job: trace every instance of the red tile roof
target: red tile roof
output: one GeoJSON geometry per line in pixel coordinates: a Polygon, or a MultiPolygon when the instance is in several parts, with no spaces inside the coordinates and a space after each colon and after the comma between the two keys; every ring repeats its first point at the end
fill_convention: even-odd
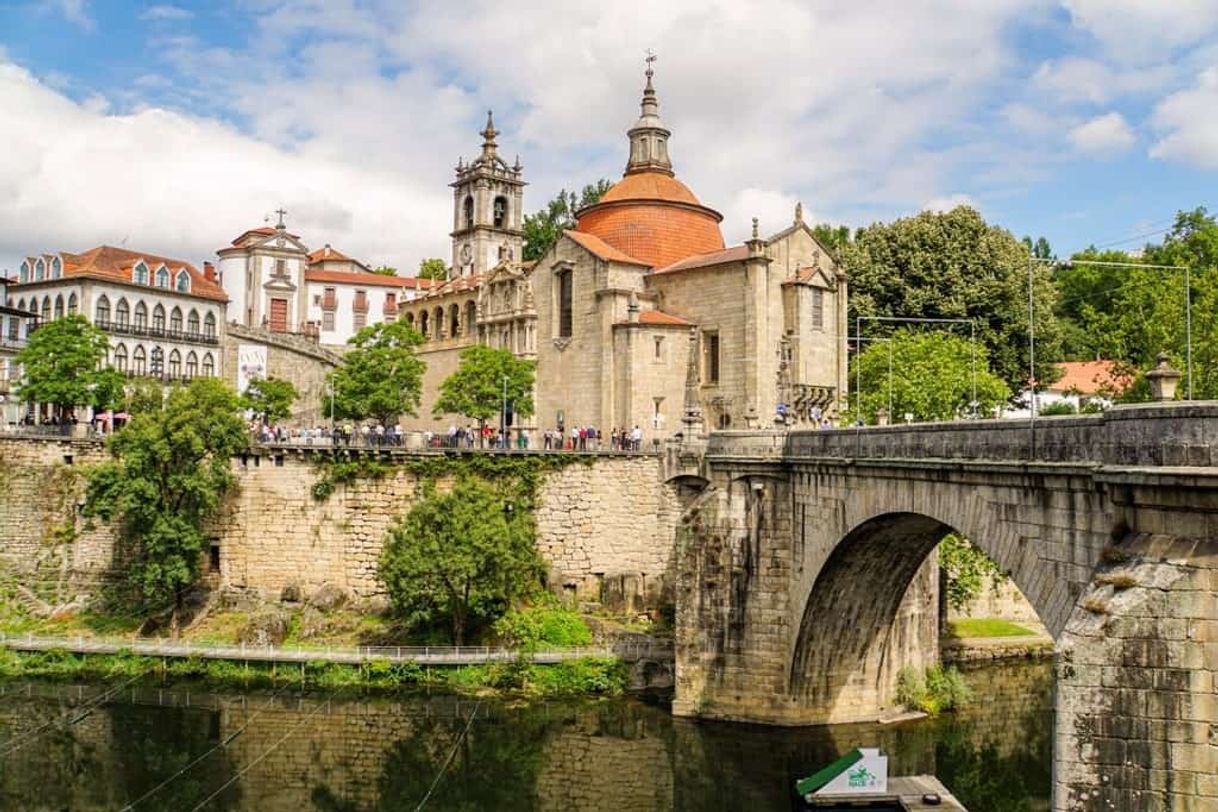
{"type": "Polygon", "coordinates": [[[360,272],[305,269],[305,282],[331,282],[340,284],[391,287],[403,289],[428,289],[436,284],[434,280],[412,277],[392,276],[360,272]]]}
{"type": "Polygon", "coordinates": [[[647,263],[634,258],[610,245],[595,235],[573,230],[566,230],[563,234],[570,238],[590,252],[604,260],[642,266],[647,267],[647,263]]]}
{"type": "MultiPolygon", "coordinates": [[[[155,273],[163,263],[172,275],[182,268],[187,272],[191,280],[190,292],[179,292],[174,288],[172,279],[169,291],[185,295],[227,302],[228,298],[218,283],[210,281],[191,264],[182,260],[102,245],[78,254],[62,252],[63,265],[62,278],[90,278],[136,285],[133,276],[133,268],[142,259],[148,267],[150,282],[155,280],[155,273]]],[[[153,285],[138,285],[160,290],[153,285]]]]}
{"type": "Polygon", "coordinates": [[[610,189],[599,202],[577,212],[577,231],[598,237],[606,243],[652,267],[662,267],[689,256],[722,249],[724,244],[719,225],[722,219],[719,213],[703,205],[685,185],[675,178],[660,172],[639,172],[627,175],[610,189]]]}
{"type": "Polygon", "coordinates": [[[307,255],[308,262],[311,264],[327,261],[346,262],[359,262],[352,258],[333,248],[327,244],[323,248],[317,249],[307,255]]]}
{"type": "Polygon", "coordinates": [[[740,245],[711,252],[688,257],[651,272],[654,274],[667,273],[706,267],[733,262],[743,261],[748,255],[748,246],[740,245]]]}
{"type": "Polygon", "coordinates": [[[1055,365],[1063,374],[1057,381],[1047,387],[1052,392],[1076,392],[1083,395],[1110,394],[1120,394],[1133,383],[1133,376],[1119,373],[1116,362],[1106,360],[1081,362],[1062,362],[1055,365]]]}
{"type": "MultiPolygon", "coordinates": [[[[267,236],[271,236],[275,234],[277,230],[274,227],[266,226],[247,230],[233,240],[231,246],[240,246],[250,235],[267,236]]],[[[299,239],[299,235],[290,233],[286,234],[294,239],[299,239]]]]}
{"type": "Polygon", "coordinates": [[[642,324],[661,326],[693,326],[693,322],[671,314],[656,310],[645,310],[640,312],[638,321],[642,324]]]}

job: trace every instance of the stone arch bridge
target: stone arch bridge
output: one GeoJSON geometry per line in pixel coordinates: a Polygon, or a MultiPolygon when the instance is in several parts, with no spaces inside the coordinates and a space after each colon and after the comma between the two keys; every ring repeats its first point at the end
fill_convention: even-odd
{"type": "Polygon", "coordinates": [[[1102,416],[795,432],[724,432],[668,450],[666,478],[680,486],[686,508],[677,541],[677,694],[673,710],[679,714],[784,724],[813,724],[874,720],[894,712],[897,671],[938,661],[937,606],[928,579],[938,577],[930,555],[946,533],[957,530],[986,551],[1024,592],[1057,642],[1054,809],[1218,809],[1218,404],[1177,404],[1114,409],[1102,416]]]}

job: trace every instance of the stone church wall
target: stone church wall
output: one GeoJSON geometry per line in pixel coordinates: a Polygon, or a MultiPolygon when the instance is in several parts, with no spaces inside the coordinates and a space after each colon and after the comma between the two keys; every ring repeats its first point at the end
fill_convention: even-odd
{"type": "Polygon", "coordinates": [[[316,425],[329,422],[329,392],[325,378],[341,361],[341,355],[296,335],[275,333],[265,330],[229,324],[223,339],[223,367],[227,382],[236,387],[238,371],[238,346],[244,344],[261,345],[266,347],[266,376],[290,381],[299,393],[289,422],[294,425],[316,425]]]}
{"type": "MultiPolygon", "coordinates": [[[[291,454],[233,460],[239,486],[213,525],[210,534],[220,553],[220,583],[277,599],[289,584],[313,591],[325,584],[338,585],[358,598],[376,601],[382,593],[376,574],[377,561],[388,527],[420,497],[421,480],[405,470],[380,480],[362,480],[337,487],[326,501],[314,500],[311,490],[318,476],[308,456],[291,454]]],[[[542,478],[536,516],[538,546],[549,567],[549,586],[572,601],[601,602],[625,611],[652,609],[670,599],[671,556],[678,509],[674,493],[661,481],[660,462],[655,456],[604,456],[589,465],[575,464],[548,472],[542,478]]],[[[77,514],[84,495],[84,467],[105,459],[100,443],[0,438],[0,565],[26,579],[52,580],[86,588],[104,578],[112,566],[115,539],[108,525],[84,522],[77,514]]]]}

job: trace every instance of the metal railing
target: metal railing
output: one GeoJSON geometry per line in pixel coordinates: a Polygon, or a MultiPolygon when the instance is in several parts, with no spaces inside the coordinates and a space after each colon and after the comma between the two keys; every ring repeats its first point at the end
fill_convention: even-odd
{"type": "Polygon", "coordinates": [[[109,654],[126,653],[146,656],[268,662],[301,663],[317,661],[357,664],[373,661],[412,662],[422,665],[447,665],[454,666],[516,661],[522,657],[538,664],[550,664],[587,657],[615,657],[627,661],[672,659],[673,647],[661,643],[625,641],[610,646],[552,647],[527,652],[508,648],[481,646],[303,646],[193,643],[188,641],[146,640],[0,634],[0,646],[19,651],[64,651],[82,654],[109,654]]]}

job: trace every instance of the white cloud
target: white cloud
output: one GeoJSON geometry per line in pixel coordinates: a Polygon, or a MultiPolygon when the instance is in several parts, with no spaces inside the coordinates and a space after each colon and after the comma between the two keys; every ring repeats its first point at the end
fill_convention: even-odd
{"type": "Polygon", "coordinates": [[[964,193],[956,193],[950,195],[934,198],[926,202],[922,207],[924,211],[928,211],[941,213],[950,211],[961,206],[968,206],[978,210],[980,207],[970,194],[964,193]]]}
{"type": "Polygon", "coordinates": [[[1157,105],[1152,116],[1152,125],[1163,135],[1149,150],[1152,157],[1178,161],[1207,169],[1218,169],[1218,67],[1211,67],[1199,76],[1195,86],[1170,95],[1157,105]]]}
{"type": "Polygon", "coordinates": [[[1201,43],[1218,31],[1218,4],[1209,0],[1063,0],[1075,25],[1091,33],[1100,43],[1112,59],[1128,64],[1156,58],[1165,50],[1201,43]]]}
{"type": "Polygon", "coordinates": [[[167,4],[151,5],[140,14],[140,19],[152,21],[186,21],[193,18],[195,14],[187,9],[167,4]]]}
{"type": "Polygon", "coordinates": [[[77,104],[36,81],[28,72],[10,64],[0,64],[0,103],[21,112],[22,127],[0,128],[0,260],[7,262],[27,253],[56,250],[76,251],[128,238],[128,246],[196,261],[214,258],[214,251],[244,229],[262,224],[262,215],[282,205],[290,211],[289,224],[313,245],[327,241],[367,261],[411,268],[443,244],[451,197],[444,185],[420,186],[383,166],[363,166],[301,151],[280,150],[217,122],[153,108],[120,115],[108,114],[96,103],[77,104]]]}
{"type": "Polygon", "coordinates": [[[65,20],[86,30],[94,30],[95,22],[88,11],[88,0],[41,0],[39,7],[44,11],[61,15],[65,20]]]}
{"type": "Polygon", "coordinates": [[[1136,136],[1123,115],[1114,111],[1091,119],[1071,129],[1068,134],[1070,142],[1082,153],[1099,156],[1112,155],[1125,151],[1136,143],[1136,136]]]}
{"type": "Polygon", "coordinates": [[[1108,63],[1094,59],[1073,56],[1042,63],[1033,76],[1034,84],[1064,102],[1085,102],[1101,104],[1122,95],[1144,93],[1158,89],[1171,80],[1175,72],[1170,64],[1159,64],[1147,67],[1129,68],[1117,68],[1108,63]]]}

